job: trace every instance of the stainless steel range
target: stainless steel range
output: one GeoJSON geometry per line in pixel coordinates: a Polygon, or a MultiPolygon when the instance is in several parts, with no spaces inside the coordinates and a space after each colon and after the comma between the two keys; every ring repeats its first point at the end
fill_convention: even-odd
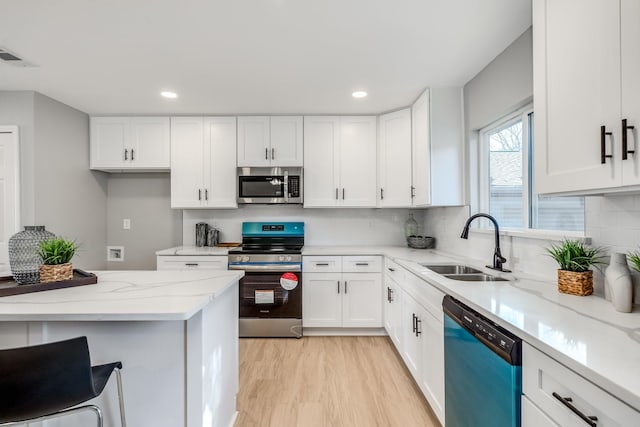
{"type": "Polygon", "coordinates": [[[304,222],[244,222],[242,226],[242,247],[229,251],[229,270],[245,270],[245,275],[240,281],[239,292],[240,308],[239,331],[240,337],[293,337],[300,338],[302,334],[302,261],[301,254],[304,243],[304,222]]]}

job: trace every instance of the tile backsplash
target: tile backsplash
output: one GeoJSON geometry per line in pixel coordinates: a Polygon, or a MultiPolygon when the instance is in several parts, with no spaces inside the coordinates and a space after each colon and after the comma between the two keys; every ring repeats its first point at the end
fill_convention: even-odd
{"type": "MultiPolygon", "coordinates": [[[[591,196],[586,198],[585,207],[586,235],[592,238],[592,245],[605,247],[605,253],[640,251],[640,195],[618,195],[616,196],[591,196]]],[[[464,224],[470,214],[469,206],[459,207],[433,208],[426,211],[424,225],[425,233],[435,236],[437,240],[437,248],[443,251],[468,257],[484,263],[491,263],[494,245],[494,236],[492,230],[485,232],[472,232],[466,241],[459,237],[464,224]]],[[[543,239],[508,236],[501,236],[502,253],[507,259],[507,267],[514,271],[537,276],[555,283],[557,264],[547,256],[545,250],[553,241],[543,239]]],[[[604,279],[601,271],[594,269],[594,284],[595,294],[609,298],[604,286],[604,279]]],[[[632,271],[635,303],[640,303],[640,273],[632,271]]],[[[603,272],[606,264],[599,267],[603,272]]]]}

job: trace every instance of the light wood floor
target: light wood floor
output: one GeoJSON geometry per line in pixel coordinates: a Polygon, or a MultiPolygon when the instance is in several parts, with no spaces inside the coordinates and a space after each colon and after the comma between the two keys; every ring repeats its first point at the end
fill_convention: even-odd
{"type": "Polygon", "coordinates": [[[301,339],[240,339],[240,387],[237,404],[239,413],[235,427],[269,426],[278,427],[297,426],[301,427],[322,426],[339,427],[365,426],[440,427],[437,419],[404,365],[388,337],[305,337],[301,339]]]}

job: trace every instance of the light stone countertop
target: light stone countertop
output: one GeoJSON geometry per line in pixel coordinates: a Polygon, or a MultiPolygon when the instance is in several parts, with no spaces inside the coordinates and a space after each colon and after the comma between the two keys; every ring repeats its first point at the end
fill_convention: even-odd
{"type": "Polygon", "coordinates": [[[231,247],[211,247],[181,246],[171,248],[157,251],[155,254],[158,256],[218,256],[216,255],[224,256],[228,255],[228,251],[235,248],[231,247]]]}
{"type": "MultiPolygon", "coordinates": [[[[582,297],[558,293],[556,282],[518,274],[500,273],[487,268],[482,263],[433,250],[422,250],[396,246],[368,246],[322,247],[304,246],[303,255],[383,255],[390,258],[417,276],[444,292],[460,300],[490,319],[511,331],[525,341],[601,387],[636,409],[640,411],[640,307],[636,305],[633,313],[616,312],[611,303],[599,296],[582,297]],[[507,278],[510,282],[465,282],[448,279],[424,267],[419,263],[456,263],[468,265],[479,269],[486,273],[507,278]]],[[[491,262],[491,254],[487,254],[486,262],[491,262]]]]}
{"type": "Polygon", "coordinates": [[[93,271],[98,277],[98,284],[10,296],[0,298],[0,321],[142,321],[187,320],[236,283],[244,275],[243,271],[198,270],[200,271],[93,271]]]}

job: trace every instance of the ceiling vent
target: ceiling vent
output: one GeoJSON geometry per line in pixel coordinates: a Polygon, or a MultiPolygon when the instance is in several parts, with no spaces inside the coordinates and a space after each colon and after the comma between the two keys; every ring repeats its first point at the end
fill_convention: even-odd
{"type": "Polygon", "coordinates": [[[7,49],[0,46],[0,58],[1,62],[6,64],[23,67],[32,67],[33,65],[25,61],[13,52],[12,52],[7,49]]]}

